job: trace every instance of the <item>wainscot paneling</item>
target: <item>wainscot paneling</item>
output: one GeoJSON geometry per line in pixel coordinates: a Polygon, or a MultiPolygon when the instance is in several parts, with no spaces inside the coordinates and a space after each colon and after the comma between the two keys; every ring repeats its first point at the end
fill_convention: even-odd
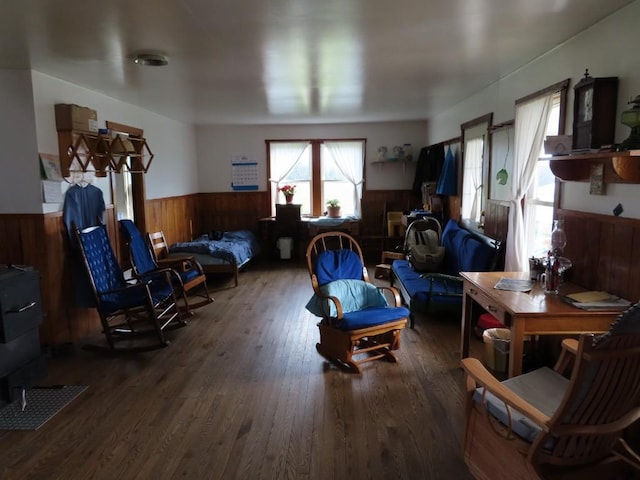
{"type": "Polygon", "coordinates": [[[194,230],[199,222],[198,217],[198,194],[193,194],[184,196],[147,200],[145,204],[146,230],[148,232],[163,231],[166,239],[170,243],[190,240],[197,232],[194,230]]]}
{"type": "Polygon", "coordinates": [[[194,235],[198,235],[215,230],[224,231],[246,229],[258,233],[258,219],[271,216],[271,209],[268,191],[261,192],[237,192],[203,193],[198,194],[197,204],[199,213],[198,221],[194,226],[194,235]]]}
{"type": "Polygon", "coordinates": [[[567,241],[563,254],[572,261],[573,267],[565,273],[568,279],[591,290],[603,290],[635,302],[640,298],[640,230],[640,220],[560,209],[556,212],[558,217],[564,218],[567,241]]]}
{"type": "Polygon", "coordinates": [[[485,209],[485,216],[483,233],[489,237],[499,241],[506,241],[508,228],[508,222],[509,206],[508,202],[504,202],[495,200],[489,200],[485,209]]]}
{"type": "MultiPolygon", "coordinates": [[[[41,274],[41,293],[43,313],[43,321],[40,328],[40,338],[43,345],[58,345],[74,341],[99,328],[99,318],[92,309],[79,309],[73,307],[73,281],[70,270],[70,250],[61,212],[46,214],[8,214],[0,215],[0,263],[27,265],[36,269],[41,274]]],[[[112,206],[108,206],[104,219],[113,243],[116,233],[112,206]]]]}

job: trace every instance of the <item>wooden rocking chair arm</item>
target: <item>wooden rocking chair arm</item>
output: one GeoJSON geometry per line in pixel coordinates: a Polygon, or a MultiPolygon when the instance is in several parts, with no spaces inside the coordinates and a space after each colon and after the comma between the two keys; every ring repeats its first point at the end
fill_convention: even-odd
{"type": "Polygon", "coordinates": [[[527,417],[539,426],[545,432],[549,432],[549,417],[522,398],[515,394],[496,379],[477,358],[466,358],[461,361],[468,380],[473,380],[477,386],[482,386],[489,392],[509,406],[527,417]]]}
{"type": "MultiPolygon", "coordinates": [[[[336,309],[337,315],[334,317],[340,320],[343,318],[343,309],[340,301],[337,297],[328,295],[323,295],[320,291],[316,291],[316,295],[322,300],[330,301],[333,302],[336,309]]],[[[327,302],[326,318],[330,318],[329,311],[331,310],[327,302]]]]}
{"type": "Polygon", "coordinates": [[[401,299],[399,290],[395,287],[389,286],[379,286],[378,289],[383,292],[385,291],[389,291],[393,296],[395,303],[395,307],[401,306],[401,299]]]}
{"type": "Polygon", "coordinates": [[[589,425],[577,425],[573,424],[565,426],[561,425],[553,429],[553,433],[561,435],[567,434],[586,435],[600,435],[619,432],[629,426],[640,418],[640,407],[636,407],[628,412],[624,415],[616,420],[605,424],[589,425]]]}
{"type": "Polygon", "coordinates": [[[162,275],[166,278],[167,282],[171,283],[171,277],[182,287],[183,283],[182,279],[179,274],[175,269],[166,267],[168,268],[160,268],[151,272],[149,272],[143,275],[139,275],[138,278],[143,281],[149,283],[152,281],[152,278],[162,275]]]}
{"type": "Polygon", "coordinates": [[[107,295],[117,293],[121,293],[127,290],[134,288],[148,288],[149,282],[140,279],[137,283],[131,283],[124,286],[112,289],[102,291],[98,292],[99,296],[107,295]]]}
{"type": "Polygon", "coordinates": [[[193,255],[182,255],[180,256],[166,257],[157,260],[158,266],[165,268],[172,268],[183,272],[195,268],[202,274],[202,268],[200,264],[196,261],[193,255]]]}

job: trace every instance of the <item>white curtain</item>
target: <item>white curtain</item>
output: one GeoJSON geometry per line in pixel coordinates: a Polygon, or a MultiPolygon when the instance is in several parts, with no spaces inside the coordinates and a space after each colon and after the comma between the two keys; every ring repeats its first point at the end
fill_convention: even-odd
{"type": "Polygon", "coordinates": [[[270,152],[270,170],[271,178],[268,180],[272,183],[271,194],[272,198],[271,201],[272,205],[277,203],[278,188],[280,188],[280,184],[297,164],[310,142],[269,142],[270,152]]]}
{"type": "Polygon", "coordinates": [[[484,137],[476,137],[465,142],[465,155],[464,167],[463,190],[465,190],[463,197],[463,219],[469,219],[477,223],[480,218],[482,187],[484,137]]]}
{"type": "Polygon", "coordinates": [[[525,239],[527,234],[524,230],[524,225],[530,222],[523,222],[522,201],[532,181],[546,131],[546,127],[552,102],[553,93],[516,105],[515,126],[515,136],[512,196],[510,203],[505,265],[505,271],[528,271],[525,239]]]}
{"type": "Polygon", "coordinates": [[[361,217],[361,202],[363,185],[364,153],[364,144],[362,141],[350,142],[343,142],[324,142],[323,146],[335,163],[338,169],[344,176],[346,180],[352,184],[353,189],[354,215],[359,218],[361,217]]]}

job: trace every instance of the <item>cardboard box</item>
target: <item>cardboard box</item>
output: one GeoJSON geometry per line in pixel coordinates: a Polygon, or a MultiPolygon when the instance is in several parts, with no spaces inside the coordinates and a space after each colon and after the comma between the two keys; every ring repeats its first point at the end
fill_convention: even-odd
{"type": "Polygon", "coordinates": [[[56,104],[55,109],[56,127],[58,131],[64,131],[71,130],[91,132],[98,132],[97,112],[92,109],[72,104],[56,104]]]}
{"type": "Polygon", "coordinates": [[[544,141],[544,150],[547,155],[567,155],[571,153],[572,149],[572,135],[560,135],[558,136],[547,136],[544,141]]]}

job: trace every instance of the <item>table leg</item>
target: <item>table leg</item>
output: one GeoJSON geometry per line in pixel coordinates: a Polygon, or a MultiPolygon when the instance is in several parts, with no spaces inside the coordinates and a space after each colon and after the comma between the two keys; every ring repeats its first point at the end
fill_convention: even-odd
{"type": "Polygon", "coordinates": [[[520,375],[522,372],[522,362],[524,350],[524,321],[516,317],[512,319],[511,326],[511,336],[509,356],[509,370],[508,374],[509,378],[520,375]]]}
{"type": "Polygon", "coordinates": [[[464,292],[462,300],[461,336],[461,358],[467,358],[469,355],[469,351],[471,328],[472,320],[473,300],[464,292]]]}

